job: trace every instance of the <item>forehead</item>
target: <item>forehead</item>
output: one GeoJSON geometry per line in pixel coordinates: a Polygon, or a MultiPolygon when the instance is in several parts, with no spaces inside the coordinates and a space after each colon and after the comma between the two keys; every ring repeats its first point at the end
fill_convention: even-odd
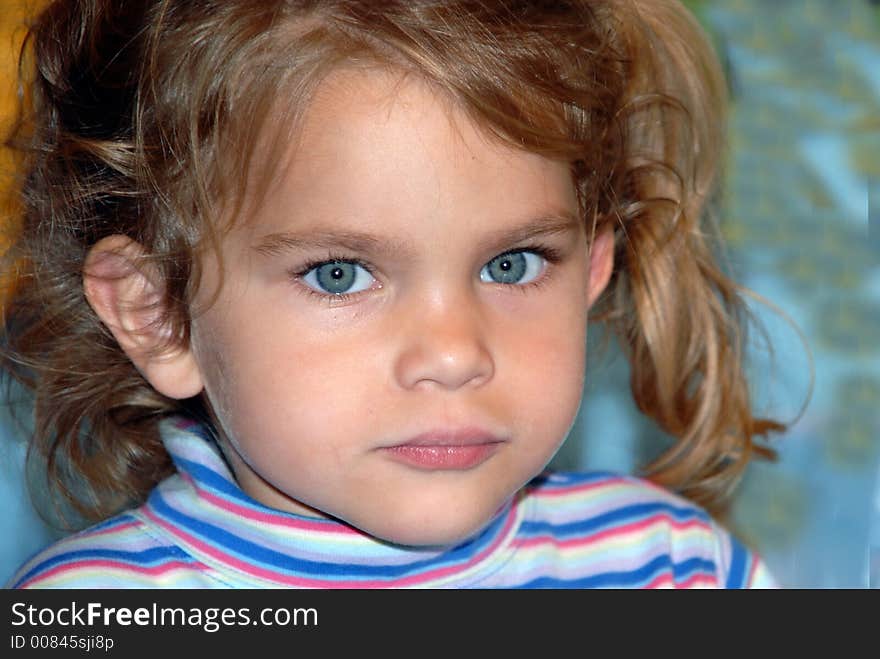
{"type": "MultiPolygon", "coordinates": [[[[317,86],[309,104],[274,168],[259,211],[250,217],[262,232],[288,229],[291,223],[308,226],[325,223],[354,224],[359,228],[388,228],[398,220],[418,220],[429,225],[432,219],[452,212],[481,218],[494,212],[500,219],[513,213],[571,213],[577,202],[569,166],[505,144],[469,118],[451,99],[415,76],[381,69],[341,69],[330,74],[317,86]]],[[[275,139],[284,134],[284,127],[275,126],[275,139]]]]}

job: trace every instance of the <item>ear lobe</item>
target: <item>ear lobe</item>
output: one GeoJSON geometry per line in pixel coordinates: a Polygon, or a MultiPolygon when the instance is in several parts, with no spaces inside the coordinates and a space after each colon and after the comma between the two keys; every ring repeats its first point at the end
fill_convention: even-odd
{"type": "Polygon", "coordinates": [[[197,395],[203,390],[203,384],[199,368],[189,347],[169,345],[168,327],[164,322],[164,286],[158,272],[143,260],[144,252],[140,245],[124,236],[114,235],[101,240],[90,250],[85,262],[83,274],[84,293],[89,304],[143,376],[160,393],[173,399],[183,399],[197,395]]]}
{"type": "Polygon", "coordinates": [[[608,226],[595,236],[593,243],[590,248],[589,257],[590,261],[588,287],[588,308],[592,306],[608,284],[614,267],[614,236],[613,227],[608,226]]]}

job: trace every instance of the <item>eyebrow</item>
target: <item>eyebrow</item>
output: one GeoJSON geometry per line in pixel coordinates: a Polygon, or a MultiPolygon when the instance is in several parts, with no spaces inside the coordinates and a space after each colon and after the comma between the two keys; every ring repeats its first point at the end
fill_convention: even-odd
{"type": "MultiPolygon", "coordinates": [[[[354,230],[340,229],[317,229],[298,232],[285,232],[271,233],[261,237],[253,249],[263,256],[275,256],[294,250],[304,250],[326,248],[344,248],[355,252],[380,255],[394,255],[410,257],[415,251],[411,242],[354,230]]],[[[571,232],[581,227],[581,223],[577,216],[569,212],[545,214],[534,218],[524,224],[510,228],[506,228],[487,234],[479,243],[480,247],[488,247],[502,249],[537,238],[571,232]]]]}

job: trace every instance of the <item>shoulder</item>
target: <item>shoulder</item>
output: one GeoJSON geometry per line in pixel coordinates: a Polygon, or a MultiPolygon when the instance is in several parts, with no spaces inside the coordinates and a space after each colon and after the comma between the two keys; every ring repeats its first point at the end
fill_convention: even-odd
{"type": "Polygon", "coordinates": [[[20,567],[9,583],[10,588],[118,588],[193,587],[204,586],[209,579],[208,568],[189,556],[179,548],[161,539],[134,513],[124,513],[106,521],[63,539],[40,552],[20,567]]]}
{"type": "Polygon", "coordinates": [[[697,505],[661,487],[641,478],[604,472],[575,473],[571,472],[544,473],[529,483],[525,494],[532,502],[535,513],[548,520],[573,521],[579,517],[590,519],[596,524],[642,520],[649,515],[657,516],[677,522],[691,522],[706,523],[711,520],[710,515],[697,505]]]}
{"type": "Polygon", "coordinates": [[[644,479],[602,472],[588,473],[546,473],[531,482],[525,492],[527,514],[522,533],[533,537],[536,544],[541,538],[557,547],[566,547],[571,551],[565,560],[572,560],[575,555],[594,566],[603,561],[609,571],[638,586],[713,587],[741,588],[746,587],[773,587],[774,583],[762,561],[698,505],[644,479]]]}

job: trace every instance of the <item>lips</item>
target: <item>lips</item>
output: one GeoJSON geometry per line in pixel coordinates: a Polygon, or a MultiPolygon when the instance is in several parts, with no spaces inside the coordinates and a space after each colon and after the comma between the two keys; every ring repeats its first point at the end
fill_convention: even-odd
{"type": "Polygon", "coordinates": [[[425,432],[397,444],[380,449],[390,458],[409,466],[424,470],[466,470],[475,468],[490,458],[506,440],[480,428],[470,427],[459,429],[444,429],[425,432]]]}

